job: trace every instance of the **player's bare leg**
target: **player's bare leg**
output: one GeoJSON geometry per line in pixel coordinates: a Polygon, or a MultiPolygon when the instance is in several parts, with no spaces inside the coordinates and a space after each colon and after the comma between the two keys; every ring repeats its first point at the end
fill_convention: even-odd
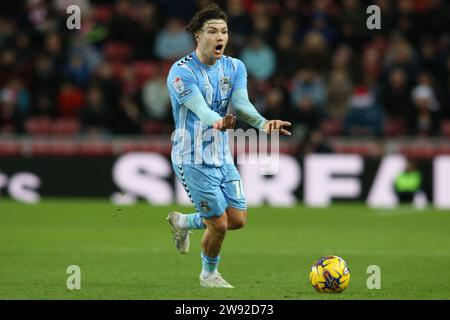
{"type": "Polygon", "coordinates": [[[241,210],[236,208],[228,207],[226,210],[226,212],[228,220],[228,230],[234,230],[243,228],[246,224],[247,220],[247,211],[245,210],[241,210]]]}
{"type": "Polygon", "coordinates": [[[215,257],[219,255],[222,244],[225,237],[228,225],[227,215],[224,213],[219,217],[215,217],[208,219],[204,219],[206,226],[206,230],[203,236],[201,244],[202,249],[204,253],[209,257],[215,257]]]}
{"type": "Polygon", "coordinates": [[[216,217],[208,219],[203,219],[206,225],[206,229],[201,242],[202,252],[202,271],[200,275],[200,284],[205,287],[228,288],[235,288],[225,281],[221,276],[217,269],[220,258],[219,256],[223,241],[225,237],[228,226],[228,218],[226,212],[219,217],[216,217]]]}
{"type": "MultiPolygon", "coordinates": [[[[173,235],[174,242],[178,251],[183,254],[186,254],[189,250],[189,245],[190,243],[189,238],[191,231],[189,230],[202,229],[206,228],[205,222],[198,213],[186,214],[181,214],[183,213],[173,211],[169,213],[167,220],[170,224],[173,235]]],[[[247,218],[247,211],[229,207],[226,209],[227,221],[227,230],[233,230],[240,229],[245,226],[247,218]]],[[[206,239],[210,239],[208,235],[206,239]]]]}

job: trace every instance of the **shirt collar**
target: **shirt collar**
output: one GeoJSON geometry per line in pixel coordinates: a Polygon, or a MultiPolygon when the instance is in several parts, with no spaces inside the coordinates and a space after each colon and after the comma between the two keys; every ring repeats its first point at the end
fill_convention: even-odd
{"type": "Polygon", "coordinates": [[[195,61],[203,67],[208,70],[210,70],[217,69],[219,65],[219,59],[214,63],[216,64],[211,65],[207,65],[201,62],[195,52],[195,49],[192,53],[192,55],[195,61]]]}

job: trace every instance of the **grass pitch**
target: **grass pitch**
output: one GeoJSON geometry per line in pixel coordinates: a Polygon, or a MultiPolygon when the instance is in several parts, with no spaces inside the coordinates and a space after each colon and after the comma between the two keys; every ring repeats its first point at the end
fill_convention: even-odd
{"type": "MultiPolygon", "coordinates": [[[[171,207],[157,207],[142,203],[128,207],[120,207],[103,200],[43,200],[39,205],[26,205],[1,198],[0,203],[0,299],[450,299],[450,212],[431,210],[416,210],[406,207],[393,210],[376,210],[353,204],[338,204],[326,209],[314,209],[301,206],[290,208],[250,208],[248,224],[244,229],[228,232],[222,252],[220,270],[225,279],[235,285],[236,289],[204,289],[199,286],[198,277],[200,269],[200,239],[203,231],[195,231],[191,239],[191,251],[186,255],[179,254],[174,247],[168,225],[165,219],[171,207]],[[318,257],[329,254],[341,256],[348,262],[351,274],[350,287],[341,294],[319,294],[314,291],[308,281],[309,269],[318,257]],[[66,270],[69,265],[78,265],[81,269],[81,290],[68,290],[66,286],[67,275],[66,270]],[[366,285],[367,269],[371,264],[381,267],[381,290],[369,290],[366,285]]],[[[192,208],[178,208],[184,212],[193,212],[192,208]]]]}

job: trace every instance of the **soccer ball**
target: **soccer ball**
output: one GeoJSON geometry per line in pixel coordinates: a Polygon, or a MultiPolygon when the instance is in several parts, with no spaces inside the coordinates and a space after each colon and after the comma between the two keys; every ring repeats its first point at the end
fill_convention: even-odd
{"type": "Polygon", "coordinates": [[[337,256],[333,256],[323,256],[312,266],[310,274],[310,281],[315,290],[321,293],[339,293],[343,291],[348,287],[350,280],[350,273],[346,262],[341,258],[337,256]]]}

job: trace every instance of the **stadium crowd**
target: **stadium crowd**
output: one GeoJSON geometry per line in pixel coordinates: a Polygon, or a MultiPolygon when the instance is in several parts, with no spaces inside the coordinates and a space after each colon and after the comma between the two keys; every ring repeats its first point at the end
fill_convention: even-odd
{"type": "MultiPolygon", "coordinates": [[[[397,1],[323,0],[298,1],[294,0],[226,0],[217,2],[228,13],[230,37],[226,54],[240,58],[247,66],[250,97],[259,111],[268,118],[288,119],[294,123],[293,132],[298,136],[307,135],[320,140],[320,135],[361,135],[373,137],[412,135],[438,136],[450,132],[450,4],[443,0],[401,0],[397,1]],[[366,7],[372,3],[381,7],[381,30],[368,30],[366,7]]],[[[1,134],[46,132],[53,122],[62,120],[63,129],[70,133],[96,135],[169,133],[173,128],[170,102],[166,86],[166,75],[172,63],[194,49],[194,41],[184,30],[184,26],[197,9],[208,4],[207,0],[178,0],[140,1],[119,0],[114,3],[99,0],[55,1],[33,0],[22,1],[2,0],[0,4],[0,130],[1,134]],[[66,25],[67,5],[78,4],[82,13],[80,30],[69,30],[66,25]]]]}

